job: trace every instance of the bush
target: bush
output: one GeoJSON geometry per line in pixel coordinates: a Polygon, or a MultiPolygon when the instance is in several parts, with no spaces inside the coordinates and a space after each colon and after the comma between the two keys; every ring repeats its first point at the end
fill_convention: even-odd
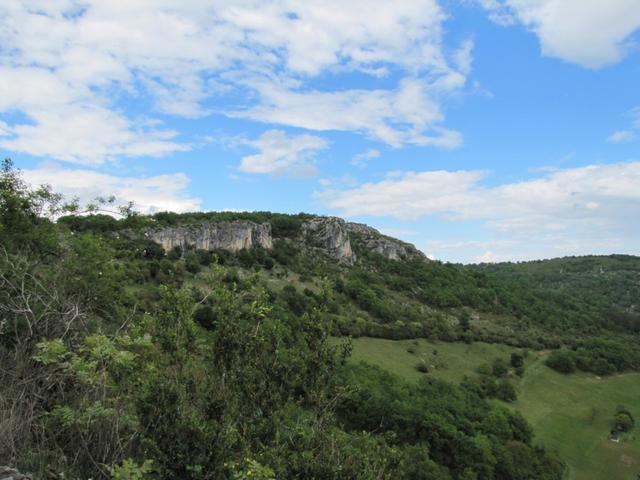
{"type": "Polygon", "coordinates": [[[497,383],[495,390],[495,397],[506,402],[512,402],[516,400],[517,396],[516,391],[512,384],[506,381],[501,381],[497,383]]]}
{"type": "Polygon", "coordinates": [[[416,370],[422,373],[428,373],[429,371],[429,367],[424,359],[421,359],[415,366],[416,370]]]}
{"type": "Polygon", "coordinates": [[[511,364],[515,369],[524,365],[524,359],[523,355],[515,352],[511,354],[511,364]]]}
{"type": "Polygon", "coordinates": [[[552,352],[546,362],[546,365],[555,370],[567,374],[572,373],[576,371],[576,363],[571,353],[566,351],[561,350],[557,350],[552,352]]]}
{"type": "Polygon", "coordinates": [[[208,305],[199,305],[196,309],[194,313],[194,320],[205,329],[212,329],[216,320],[216,314],[212,307],[208,305]]]}
{"type": "Polygon", "coordinates": [[[628,413],[624,412],[620,412],[615,415],[615,428],[621,431],[626,432],[632,429],[634,425],[634,423],[631,417],[628,413]]]}
{"type": "Polygon", "coordinates": [[[626,407],[622,405],[618,405],[616,409],[615,420],[615,429],[622,431],[629,431],[634,427],[635,421],[631,413],[626,407]]]}
{"type": "Polygon", "coordinates": [[[192,253],[188,253],[185,259],[185,269],[189,272],[193,274],[199,273],[200,269],[200,263],[197,256],[192,253]]]}
{"type": "Polygon", "coordinates": [[[497,359],[493,362],[492,369],[492,374],[496,377],[503,377],[507,375],[508,371],[508,369],[505,361],[501,359],[497,359]]]}
{"type": "Polygon", "coordinates": [[[181,258],[182,256],[182,251],[181,247],[177,246],[171,249],[167,254],[167,258],[170,260],[175,261],[181,258]]]}

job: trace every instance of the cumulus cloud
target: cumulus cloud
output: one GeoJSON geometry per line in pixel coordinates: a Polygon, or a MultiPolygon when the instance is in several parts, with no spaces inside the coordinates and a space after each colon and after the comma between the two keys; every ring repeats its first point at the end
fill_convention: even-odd
{"type": "Polygon", "coordinates": [[[347,216],[385,216],[414,221],[430,215],[446,221],[480,221],[488,231],[500,236],[499,240],[518,239],[520,247],[527,244],[528,252],[514,250],[513,257],[523,258],[528,253],[534,256],[549,256],[549,252],[554,251],[564,254],[639,248],[640,224],[628,220],[640,217],[640,161],[557,170],[531,180],[488,187],[485,181],[488,174],[482,171],[454,171],[396,172],[379,182],[362,184],[354,188],[341,190],[327,189],[317,194],[317,198],[325,205],[347,216]]]}
{"type": "Polygon", "coordinates": [[[312,162],[319,151],[327,148],[329,144],[325,139],[316,136],[304,134],[298,135],[287,135],[283,130],[270,130],[263,133],[258,139],[246,142],[246,144],[258,150],[259,153],[243,157],[239,169],[244,172],[249,173],[280,175],[284,174],[295,177],[302,177],[315,175],[318,171],[312,162]]]}
{"type": "Polygon", "coordinates": [[[333,129],[360,132],[396,146],[406,143],[443,146],[458,145],[460,135],[438,126],[444,119],[439,106],[439,93],[461,88],[470,69],[472,42],[464,42],[458,51],[448,53],[442,43],[444,15],[436,0],[381,0],[373,9],[368,1],[243,0],[236,2],[195,0],[184,2],[164,0],[141,0],[121,2],[62,0],[5,0],[0,6],[0,114],[20,112],[19,120],[3,118],[9,125],[11,138],[4,147],[78,163],[95,164],[117,155],[156,156],[190,148],[170,131],[138,129],[123,100],[152,104],[155,112],[188,117],[227,112],[256,120],[319,130],[333,129]],[[379,78],[392,70],[402,72],[408,80],[389,90],[318,91],[308,88],[308,82],[320,74],[336,75],[356,71],[379,78]],[[211,101],[236,88],[244,89],[247,108],[212,107],[211,101]],[[108,132],[95,149],[87,147],[98,139],[101,128],[108,132]],[[358,110],[367,108],[375,116],[367,121],[358,110]],[[318,112],[333,119],[319,122],[318,112]],[[84,125],[89,111],[93,117],[84,125]],[[63,131],[64,139],[55,139],[63,131]]]}
{"type": "Polygon", "coordinates": [[[99,196],[115,196],[117,204],[124,204],[133,200],[136,210],[144,213],[151,213],[159,211],[169,211],[182,212],[199,210],[201,203],[200,199],[188,196],[186,190],[190,179],[183,173],[170,174],[146,177],[114,176],[87,169],[69,169],[54,165],[46,165],[38,168],[23,170],[24,179],[33,186],[44,185],[50,185],[54,191],[61,193],[69,198],[78,197],[82,203],[86,203],[99,196]]]}
{"type": "Polygon", "coordinates": [[[127,118],[108,109],[75,105],[52,109],[33,108],[30,112],[33,123],[18,124],[6,129],[5,138],[0,138],[0,147],[17,152],[22,152],[38,156],[48,156],[59,160],[81,164],[101,164],[120,156],[148,156],[157,157],[176,152],[189,150],[191,146],[171,141],[178,133],[168,130],[160,130],[141,125],[137,126],[127,118]]]}
{"type": "Polygon", "coordinates": [[[609,1],[593,0],[476,0],[488,10],[492,19],[498,23],[505,25],[520,22],[538,35],[543,55],[562,59],[589,68],[600,68],[620,61],[628,52],[632,45],[630,36],[640,28],[640,3],[635,0],[613,0],[609,1]]]}

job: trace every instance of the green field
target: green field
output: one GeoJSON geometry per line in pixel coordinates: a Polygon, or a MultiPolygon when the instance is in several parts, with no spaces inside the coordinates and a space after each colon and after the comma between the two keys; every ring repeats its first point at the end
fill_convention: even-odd
{"type": "MultiPolygon", "coordinates": [[[[549,450],[557,452],[569,466],[568,478],[572,480],[636,480],[640,474],[640,424],[617,444],[607,439],[616,405],[624,404],[640,419],[640,374],[635,373],[599,378],[591,374],[562,375],[546,367],[543,362],[546,352],[531,352],[527,357],[524,378],[513,377],[518,393],[518,400],[509,407],[520,411],[533,425],[538,442],[549,450]]],[[[401,341],[367,338],[354,339],[351,361],[362,361],[380,366],[409,380],[416,380],[427,375],[446,380],[458,382],[466,375],[473,375],[477,367],[498,357],[509,358],[510,353],[519,349],[502,345],[452,343],[405,340],[401,341]],[[421,358],[432,368],[428,374],[419,373],[414,367],[421,358]]]]}

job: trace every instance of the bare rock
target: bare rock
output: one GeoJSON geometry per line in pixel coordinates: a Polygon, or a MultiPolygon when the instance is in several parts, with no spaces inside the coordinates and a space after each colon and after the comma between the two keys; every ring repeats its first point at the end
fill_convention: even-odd
{"type": "Polygon", "coordinates": [[[369,250],[379,254],[390,260],[398,260],[402,258],[417,256],[424,258],[427,257],[413,245],[381,234],[378,230],[366,225],[357,223],[346,223],[347,232],[355,233],[363,243],[365,247],[369,250]]]}
{"type": "Polygon", "coordinates": [[[345,221],[336,217],[316,217],[311,220],[304,222],[302,226],[302,233],[308,245],[322,249],[331,257],[346,265],[353,265],[356,259],[354,252],[352,251],[348,232],[345,221]]]}
{"type": "Polygon", "coordinates": [[[213,222],[190,226],[179,226],[147,231],[145,235],[150,239],[160,244],[167,251],[177,247],[184,249],[188,247],[193,247],[197,249],[209,250],[222,249],[236,252],[243,249],[249,249],[256,246],[260,246],[268,250],[272,249],[271,225],[267,223],[258,224],[250,221],[234,221],[232,222],[213,222]]]}

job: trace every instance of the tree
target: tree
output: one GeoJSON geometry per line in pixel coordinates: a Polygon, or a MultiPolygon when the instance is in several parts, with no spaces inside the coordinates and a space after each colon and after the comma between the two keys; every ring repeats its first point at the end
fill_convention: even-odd
{"type": "Polygon", "coordinates": [[[634,418],[629,410],[623,405],[617,405],[616,412],[614,417],[615,427],[617,429],[625,432],[631,430],[634,426],[635,422],[634,418]]]}
{"type": "Polygon", "coordinates": [[[572,373],[576,371],[576,363],[573,357],[569,352],[562,350],[557,350],[552,352],[546,362],[546,365],[553,369],[566,374],[572,373]]]}
{"type": "Polygon", "coordinates": [[[524,364],[524,356],[520,354],[515,352],[511,354],[511,365],[515,368],[522,367],[524,364]]]}
{"type": "Polygon", "coordinates": [[[492,374],[496,377],[503,377],[507,375],[508,371],[506,363],[503,359],[497,359],[493,362],[492,369],[492,374]]]}
{"type": "Polygon", "coordinates": [[[634,424],[632,419],[629,414],[625,412],[615,414],[615,428],[621,431],[627,432],[633,428],[634,424]]]}

